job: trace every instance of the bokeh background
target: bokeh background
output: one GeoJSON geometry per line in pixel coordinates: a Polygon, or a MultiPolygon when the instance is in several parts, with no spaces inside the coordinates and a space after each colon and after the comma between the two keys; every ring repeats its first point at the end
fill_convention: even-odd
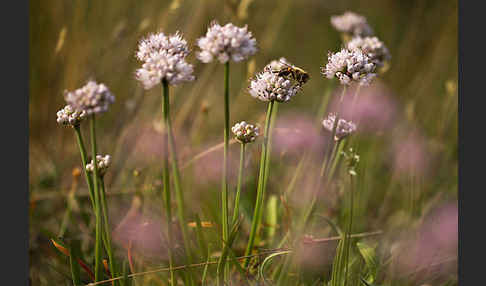
{"type": "MultiPolygon", "coordinates": [[[[143,199],[160,187],[159,171],[161,102],[160,87],[146,92],[134,78],[134,71],[139,65],[134,56],[138,40],[149,33],[161,30],[166,33],[181,32],[196,52],[196,40],[204,34],[213,18],[221,23],[247,24],[258,42],[259,52],[248,61],[231,65],[231,123],[242,120],[263,123],[266,105],[252,98],[247,92],[248,80],[271,60],[283,57],[308,71],[311,77],[303,92],[288,103],[280,105],[277,124],[317,122],[322,114],[323,97],[330,81],[320,76],[320,67],[326,64],[328,51],[337,51],[341,45],[340,35],[330,26],[330,16],[350,10],[365,16],[377,35],[387,46],[392,56],[389,69],[368,93],[377,95],[370,108],[363,111],[371,114],[370,129],[360,135],[361,168],[363,172],[356,223],[358,229],[365,230],[374,227],[397,229],[396,233],[421,224],[426,216],[442,206],[456,206],[458,174],[457,111],[458,44],[457,39],[457,0],[373,0],[369,1],[287,0],[185,0],[157,1],[115,0],[93,1],[30,0],[30,92],[29,117],[30,251],[31,278],[34,285],[51,285],[52,281],[65,281],[60,269],[63,261],[57,262],[49,238],[57,235],[64,216],[69,192],[74,188],[79,199],[86,198],[85,183],[72,172],[81,163],[73,132],[56,124],[56,111],[64,106],[63,91],[76,89],[92,78],[107,85],[116,97],[116,101],[98,121],[99,150],[113,156],[113,165],[106,179],[110,194],[113,225],[117,225],[132,204],[136,194],[143,199]],[[409,188],[416,188],[413,213],[402,211],[409,208],[409,188]]],[[[182,167],[196,155],[222,142],[223,68],[219,63],[205,64],[197,61],[194,51],[187,60],[195,65],[196,81],[171,89],[171,106],[182,167]]],[[[196,210],[203,209],[207,220],[219,214],[218,203],[220,149],[189,166],[183,172],[188,204],[196,210]]],[[[305,146],[297,144],[274,152],[275,177],[270,179],[270,193],[279,194],[278,183],[295,165],[305,146]]],[[[248,189],[252,191],[256,180],[259,148],[255,145],[249,149],[248,189]]],[[[243,209],[250,213],[253,192],[248,190],[243,209]]],[[[232,146],[233,158],[237,158],[237,146],[232,146]]],[[[451,240],[458,239],[452,228],[451,240]]],[[[77,236],[76,232],[68,229],[68,235],[77,236]]]]}

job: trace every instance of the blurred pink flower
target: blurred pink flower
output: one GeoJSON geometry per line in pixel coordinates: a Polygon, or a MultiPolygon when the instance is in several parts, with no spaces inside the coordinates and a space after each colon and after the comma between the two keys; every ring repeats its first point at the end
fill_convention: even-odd
{"type": "Polygon", "coordinates": [[[141,128],[137,137],[134,149],[132,153],[132,157],[137,163],[142,164],[152,163],[155,161],[159,161],[163,159],[165,155],[164,150],[164,143],[163,134],[155,129],[152,125],[148,125],[141,128]]]}
{"type": "MultiPolygon", "coordinates": [[[[355,98],[356,86],[348,88],[344,96],[339,117],[351,120],[357,124],[357,132],[376,133],[391,128],[395,125],[397,117],[397,105],[390,90],[383,84],[378,81],[367,87],[362,86],[355,98]]],[[[336,91],[330,104],[330,112],[336,112],[338,107],[340,91],[336,91]]]]}
{"type": "Polygon", "coordinates": [[[130,246],[132,253],[136,253],[143,256],[162,260],[167,259],[167,244],[165,236],[167,223],[159,218],[146,214],[142,214],[138,209],[132,207],[126,214],[124,218],[120,222],[113,232],[113,242],[128,250],[130,246]]]}
{"type": "Polygon", "coordinates": [[[319,131],[320,124],[316,124],[315,120],[304,114],[291,114],[278,118],[274,129],[272,143],[272,148],[279,153],[302,154],[306,150],[313,151],[322,150],[324,141],[319,131]]]}
{"type": "Polygon", "coordinates": [[[451,264],[454,265],[457,259],[458,241],[458,209],[456,203],[451,203],[437,208],[426,217],[415,235],[407,238],[402,242],[395,261],[399,275],[405,275],[416,274],[418,279],[428,278],[423,275],[439,275],[442,273],[447,274],[451,274],[451,264]]]}
{"type": "Polygon", "coordinates": [[[411,131],[400,136],[394,136],[391,148],[392,148],[393,156],[392,160],[395,170],[401,174],[405,174],[420,175],[426,172],[430,163],[431,156],[428,153],[425,140],[417,131],[411,131]]]}
{"type": "MultiPolygon", "coordinates": [[[[194,174],[198,181],[198,184],[203,183],[210,183],[221,182],[221,179],[223,167],[223,146],[221,148],[210,152],[203,157],[199,159],[193,163],[194,170],[194,174]]],[[[229,152],[230,154],[228,163],[229,167],[229,174],[230,183],[237,180],[236,179],[239,163],[239,153],[234,152],[240,147],[238,142],[235,147],[232,143],[229,148],[229,152]]],[[[214,143],[207,146],[209,147],[201,150],[206,150],[218,144],[214,143]]]]}

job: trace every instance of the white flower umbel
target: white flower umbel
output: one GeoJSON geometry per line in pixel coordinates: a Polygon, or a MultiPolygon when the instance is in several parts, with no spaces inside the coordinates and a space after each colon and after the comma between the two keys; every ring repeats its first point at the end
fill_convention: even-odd
{"type": "MultiPolygon", "coordinates": [[[[106,171],[111,164],[111,156],[109,155],[101,156],[103,155],[97,155],[96,158],[96,160],[98,164],[98,172],[102,177],[106,172],[106,171]]],[[[86,170],[89,172],[93,172],[94,170],[94,164],[92,159],[91,162],[86,165],[86,170]]]]}
{"type": "Polygon", "coordinates": [[[86,85],[74,91],[70,92],[65,92],[64,96],[66,101],[73,109],[81,111],[85,111],[87,115],[102,113],[107,111],[110,104],[112,104],[115,100],[114,96],[103,83],[99,84],[92,80],[89,80],[86,85]]]}
{"type": "Polygon", "coordinates": [[[237,141],[243,144],[244,144],[255,141],[255,140],[259,135],[259,127],[255,126],[256,125],[249,124],[244,121],[240,121],[242,122],[237,123],[232,127],[232,131],[234,134],[237,141]]]}
{"type": "Polygon", "coordinates": [[[71,105],[66,105],[65,107],[57,112],[57,122],[62,125],[72,127],[79,126],[80,122],[86,118],[87,114],[83,109],[82,111],[74,110],[71,105]]]}
{"type": "Polygon", "coordinates": [[[363,51],[377,67],[382,67],[386,61],[390,60],[391,56],[387,48],[382,41],[381,41],[376,37],[364,37],[357,36],[347,43],[347,48],[350,50],[354,50],[358,49],[363,51]]]}
{"type": "Polygon", "coordinates": [[[149,58],[151,54],[155,53],[159,53],[162,51],[166,51],[170,55],[180,55],[184,57],[188,55],[190,51],[187,44],[186,40],[183,39],[179,32],[177,32],[173,35],[166,36],[164,33],[160,32],[161,33],[152,34],[145,38],[140,40],[136,54],[136,58],[141,61],[145,61],[149,58]]]}
{"type": "Polygon", "coordinates": [[[295,96],[300,89],[299,86],[294,84],[289,80],[283,77],[278,76],[278,74],[267,68],[262,72],[257,74],[255,78],[251,80],[249,90],[251,96],[260,100],[268,102],[268,101],[287,102],[294,96],[295,96]]]}
{"type": "Polygon", "coordinates": [[[225,63],[231,60],[231,61],[238,62],[246,59],[257,52],[256,41],[246,26],[241,28],[236,26],[231,23],[221,26],[216,22],[212,22],[205,36],[198,39],[197,44],[201,50],[197,55],[198,59],[205,63],[209,63],[216,59],[221,63],[225,63]]]}
{"type": "Polygon", "coordinates": [[[376,68],[376,66],[367,55],[358,49],[355,50],[343,49],[340,52],[334,53],[329,52],[328,57],[328,62],[325,67],[321,68],[321,72],[328,78],[331,79],[334,77],[338,78],[343,85],[350,85],[353,81],[363,85],[368,85],[376,75],[374,72],[376,68]]]}
{"type": "Polygon", "coordinates": [[[164,78],[170,85],[176,85],[187,81],[191,81],[195,79],[193,72],[193,66],[185,61],[185,57],[189,54],[189,49],[185,40],[177,33],[166,37],[163,33],[153,34],[139,42],[139,46],[136,55],[137,59],[143,62],[142,67],[136,70],[136,79],[142,83],[145,89],[150,89],[161,82],[164,78]]]}
{"type": "MultiPolygon", "coordinates": [[[[356,131],[356,124],[351,121],[347,121],[343,119],[339,119],[338,123],[336,127],[335,135],[334,139],[337,141],[340,140],[356,131]]],[[[330,132],[334,131],[333,130],[336,118],[336,114],[330,113],[322,122],[324,128],[330,132]]]]}
{"type": "Polygon", "coordinates": [[[145,89],[150,89],[156,85],[161,83],[162,79],[165,79],[170,85],[176,85],[188,81],[193,81],[195,78],[193,74],[193,66],[185,61],[184,58],[179,55],[169,55],[167,52],[163,51],[158,53],[152,53],[147,59],[140,69],[137,69],[136,74],[136,79],[142,83],[145,89]]]}
{"type": "Polygon", "coordinates": [[[344,14],[340,15],[331,16],[331,20],[330,21],[333,27],[340,32],[348,34],[354,36],[362,36],[364,37],[369,36],[373,36],[374,33],[372,28],[368,24],[366,18],[363,16],[347,10],[344,14]]]}

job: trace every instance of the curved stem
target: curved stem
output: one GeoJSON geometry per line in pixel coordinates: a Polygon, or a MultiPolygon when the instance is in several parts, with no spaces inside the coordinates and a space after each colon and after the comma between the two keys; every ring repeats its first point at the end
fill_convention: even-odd
{"type": "Polygon", "coordinates": [[[93,114],[90,121],[90,130],[91,140],[92,154],[94,170],[93,175],[94,190],[95,212],[96,223],[95,234],[95,282],[100,281],[102,272],[101,271],[101,253],[102,231],[101,211],[100,202],[100,195],[98,185],[98,165],[96,159],[97,150],[96,141],[96,129],[95,115],[93,114]]]}
{"type": "MultiPolygon", "coordinates": [[[[263,202],[264,191],[263,184],[264,186],[266,164],[268,148],[267,148],[269,136],[269,132],[272,113],[273,111],[274,101],[272,101],[268,104],[268,108],[266,116],[264,136],[262,146],[262,151],[261,155],[259,177],[257,190],[257,194],[255,206],[254,213],[252,220],[251,230],[249,239],[245,253],[245,256],[247,256],[251,253],[256,235],[259,223],[259,219],[262,206],[263,202]]],[[[250,258],[245,259],[244,267],[247,268],[249,264],[250,258]]]]}
{"type": "Polygon", "coordinates": [[[167,245],[169,259],[170,273],[170,280],[171,285],[176,285],[175,280],[173,268],[173,255],[172,250],[173,244],[172,221],[171,196],[170,192],[169,169],[169,159],[168,161],[169,151],[168,129],[169,123],[168,124],[169,112],[169,103],[168,84],[165,78],[162,83],[163,89],[162,88],[163,104],[163,116],[164,124],[163,143],[164,153],[163,164],[163,189],[165,203],[165,207],[167,219],[167,233],[168,247],[167,245]]]}

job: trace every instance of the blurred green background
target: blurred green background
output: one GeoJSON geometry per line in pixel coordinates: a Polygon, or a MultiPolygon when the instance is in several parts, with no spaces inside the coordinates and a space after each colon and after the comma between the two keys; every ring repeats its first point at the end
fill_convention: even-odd
{"type": "MultiPolygon", "coordinates": [[[[152,165],[157,167],[157,147],[137,147],[137,140],[160,119],[160,87],[145,92],[133,75],[139,65],[134,56],[139,38],[160,30],[168,34],[181,31],[193,50],[187,61],[195,65],[196,81],[171,89],[172,117],[181,143],[180,154],[183,163],[199,152],[222,141],[222,89],[223,67],[219,63],[203,64],[195,58],[196,40],[204,34],[211,20],[216,19],[222,24],[232,22],[237,25],[248,25],[258,43],[259,51],[250,61],[231,65],[231,123],[241,120],[262,122],[266,105],[252,98],[246,90],[249,78],[271,60],[284,56],[291,62],[307,70],[311,77],[303,92],[279,108],[279,117],[296,111],[316,116],[328,81],[320,75],[320,67],[326,64],[328,51],[336,51],[341,47],[340,35],[330,26],[330,16],[350,10],[365,16],[377,35],[387,46],[392,56],[390,68],[381,79],[398,104],[400,126],[419,131],[425,140],[430,158],[434,158],[433,170],[420,178],[423,204],[457,200],[457,194],[457,43],[457,0],[373,0],[369,1],[289,0],[221,0],[125,1],[119,0],[87,1],[30,0],[30,32],[29,177],[31,200],[31,272],[54,273],[41,267],[42,255],[50,251],[46,238],[57,231],[65,208],[64,195],[72,184],[72,170],[81,162],[73,132],[56,124],[56,112],[64,106],[63,91],[81,87],[90,77],[106,84],[116,97],[116,101],[98,121],[99,150],[113,155],[114,165],[107,182],[113,192],[137,189],[137,180],[154,181],[157,177],[157,171],[142,172],[152,165]],[[142,171],[141,178],[133,179],[133,170],[142,171]]],[[[373,171],[367,174],[366,183],[368,192],[366,196],[383,198],[383,192],[394,178],[385,149],[387,136],[372,144],[369,138],[363,143],[362,158],[373,171]]],[[[361,213],[380,206],[382,200],[367,199],[361,213]]],[[[389,215],[397,213],[390,210],[385,214],[374,216],[373,224],[384,225],[389,215]]],[[[396,205],[402,199],[396,196],[396,205]]]]}

